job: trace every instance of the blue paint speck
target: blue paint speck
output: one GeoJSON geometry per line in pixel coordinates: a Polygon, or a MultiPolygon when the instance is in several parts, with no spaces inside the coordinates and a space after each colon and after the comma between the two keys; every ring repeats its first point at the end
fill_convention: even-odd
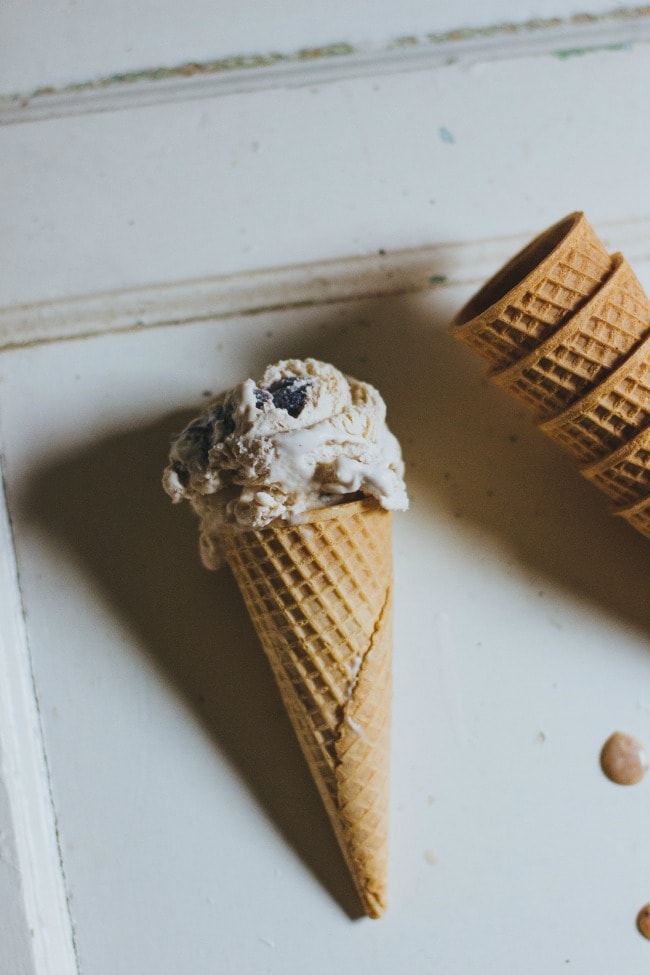
{"type": "Polygon", "coordinates": [[[454,136],[446,127],[442,126],[439,129],[439,136],[442,141],[449,144],[454,143],[454,136]]]}

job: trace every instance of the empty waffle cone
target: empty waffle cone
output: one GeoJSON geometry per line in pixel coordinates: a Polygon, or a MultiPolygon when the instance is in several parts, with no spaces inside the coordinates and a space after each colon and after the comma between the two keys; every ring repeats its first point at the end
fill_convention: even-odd
{"type": "Polygon", "coordinates": [[[574,212],[537,237],[505,265],[461,310],[452,323],[451,330],[455,337],[487,358],[494,367],[504,367],[527,354],[541,341],[545,339],[592,296],[612,271],[612,261],[582,212],[574,212]]]}
{"type": "Polygon", "coordinates": [[[379,918],[386,908],[388,847],[388,797],[392,643],[392,568],[391,515],[372,500],[363,500],[310,512],[305,523],[230,534],[224,539],[226,560],[233,572],[274,673],[286,709],[328,813],[366,913],[379,918]]]}
{"type": "Polygon", "coordinates": [[[645,339],[624,361],[597,386],[580,399],[559,414],[541,423],[539,428],[571,453],[580,463],[589,464],[620,448],[634,437],[650,420],[650,339],[645,339]]]}
{"type": "Polygon", "coordinates": [[[596,385],[621,363],[633,348],[650,333],[650,303],[632,269],[620,253],[613,257],[614,270],[586,304],[530,353],[504,369],[490,374],[493,381],[534,408],[539,419],[551,417],[571,404],[596,385]]]}
{"type": "Polygon", "coordinates": [[[650,426],[647,426],[635,437],[612,454],[608,454],[600,461],[582,468],[581,473],[620,506],[634,506],[645,498],[650,497],[650,426]]]}
{"type": "Polygon", "coordinates": [[[639,532],[650,539],[650,497],[647,497],[634,504],[618,508],[613,511],[615,515],[623,518],[639,531],[639,532]]]}

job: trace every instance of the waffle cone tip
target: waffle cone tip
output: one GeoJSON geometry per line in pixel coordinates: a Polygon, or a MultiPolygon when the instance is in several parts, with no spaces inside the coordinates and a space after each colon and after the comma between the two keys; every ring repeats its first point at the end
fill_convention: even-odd
{"type": "Polygon", "coordinates": [[[378,919],[382,917],[386,910],[387,906],[385,895],[385,891],[375,891],[367,890],[360,894],[365,912],[368,917],[374,919],[378,919]]]}

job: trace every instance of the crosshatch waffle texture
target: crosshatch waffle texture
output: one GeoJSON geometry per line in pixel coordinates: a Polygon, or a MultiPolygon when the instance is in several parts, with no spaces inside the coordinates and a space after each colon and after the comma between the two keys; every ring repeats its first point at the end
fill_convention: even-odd
{"type": "Polygon", "coordinates": [[[614,501],[619,505],[634,505],[650,494],[650,427],[646,427],[635,437],[618,450],[599,461],[582,469],[582,474],[596,485],[614,501]]]}
{"type": "Polygon", "coordinates": [[[650,538],[650,496],[648,496],[635,504],[622,507],[615,510],[614,514],[623,518],[636,528],[643,535],[650,538]]]}
{"type": "Polygon", "coordinates": [[[457,315],[450,327],[450,333],[491,360],[490,379],[532,407],[540,429],[574,457],[584,475],[618,506],[612,510],[650,538],[650,300],[622,253],[609,258],[582,213],[573,213],[537,237],[479,290],[457,315]],[[585,299],[570,310],[566,290],[570,279],[585,299]]]}
{"type": "Polygon", "coordinates": [[[387,881],[389,744],[392,659],[392,563],[391,514],[372,501],[356,501],[309,513],[309,520],[301,524],[273,526],[259,532],[230,533],[225,540],[225,557],[236,579],[257,632],[269,660],[284,703],[331,820],[367,915],[378,918],[385,910],[387,881]]]}
{"type": "Polygon", "coordinates": [[[491,377],[495,382],[534,408],[538,419],[549,418],[574,402],[596,385],[623,361],[625,357],[650,331],[650,305],[633,271],[621,254],[614,256],[615,269],[595,295],[561,327],[526,356],[505,369],[492,373],[491,377]]]}
{"type": "Polygon", "coordinates": [[[493,366],[503,368],[532,351],[537,344],[545,339],[593,295],[612,270],[612,260],[582,213],[574,213],[539,236],[518,254],[479,291],[454,319],[451,327],[454,336],[489,360],[493,366]]]}
{"type": "Polygon", "coordinates": [[[569,452],[580,462],[585,464],[599,459],[609,453],[617,450],[640,431],[650,420],[650,340],[645,340],[622,364],[595,388],[563,412],[540,425],[541,429],[569,452]]]}

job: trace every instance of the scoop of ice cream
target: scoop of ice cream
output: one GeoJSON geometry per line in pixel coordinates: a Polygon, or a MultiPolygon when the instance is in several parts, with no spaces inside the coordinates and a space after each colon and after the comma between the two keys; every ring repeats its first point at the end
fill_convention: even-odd
{"type": "Polygon", "coordinates": [[[352,496],[374,496],[384,508],[406,510],[408,502],[403,476],[404,471],[399,444],[385,424],[386,404],[374,387],[346,376],[329,364],[310,359],[284,361],[268,367],[258,382],[248,379],[221,395],[174,440],[162,485],[175,503],[187,498],[202,517],[203,560],[212,568],[219,564],[219,535],[225,530],[259,530],[276,521],[299,522],[309,510],[346,501],[352,496]]]}

